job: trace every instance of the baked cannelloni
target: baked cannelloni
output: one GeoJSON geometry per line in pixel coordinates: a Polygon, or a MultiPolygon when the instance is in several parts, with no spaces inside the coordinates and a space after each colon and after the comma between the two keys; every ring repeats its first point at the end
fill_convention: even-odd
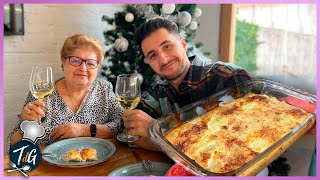
{"type": "Polygon", "coordinates": [[[279,100],[277,98],[268,96],[263,94],[256,94],[250,93],[245,96],[213,109],[204,115],[186,123],[180,125],[174,128],[165,134],[165,138],[177,148],[196,162],[205,169],[211,172],[219,173],[230,172],[242,166],[247,162],[272,145],[305,120],[310,114],[301,108],[295,107],[279,100]]]}

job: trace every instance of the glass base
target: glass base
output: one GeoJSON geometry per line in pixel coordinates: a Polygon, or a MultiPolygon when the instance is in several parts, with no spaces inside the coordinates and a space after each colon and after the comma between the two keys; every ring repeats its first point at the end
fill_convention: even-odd
{"type": "Polygon", "coordinates": [[[139,136],[130,135],[122,133],[121,133],[119,134],[118,134],[116,138],[120,141],[122,142],[129,143],[137,141],[139,138],[139,136]]]}

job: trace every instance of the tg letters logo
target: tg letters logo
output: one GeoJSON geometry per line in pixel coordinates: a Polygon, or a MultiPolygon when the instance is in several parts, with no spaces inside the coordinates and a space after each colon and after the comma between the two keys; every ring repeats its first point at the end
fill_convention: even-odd
{"type": "Polygon", "coordinates": [[[23,132],[23,139],[14,144],[10,149],[9,153],[10,157],[10,165],[13,169],[12,170],[8,170],[8,172],[18,171],[24,175],[26,178],[29,175],[25,173],[31,171],[38,167],[41,161],[41,155],[42,157],[41,151],[38,145],[36,145],[36,141],[44,136],[44,131],[45,133],[44,127],[38,124],[37,122],[33,121],[24,121],[20,124],[20,128],[23,132]]]}

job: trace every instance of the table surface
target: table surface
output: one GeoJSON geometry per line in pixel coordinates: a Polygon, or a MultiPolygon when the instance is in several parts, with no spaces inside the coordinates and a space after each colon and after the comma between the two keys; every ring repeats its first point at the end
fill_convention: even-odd
{"type": "MultiPolygon", "coordinates": [[[[146,150],[141,148],[134,148],[127,145],[119,142],[114,138],[106,139],[113,143],[116,147],[116,151],[114,155],[112,155],[107,161],[92,166],[79,168],[70,168],[60,167],[46,162],[46,161],[42,160],[40,165],[34,170],[28,173],[29,176],[107,176],[111,172],[116,169],[125,165],[138,162],[134,155],[132,151],[136,151],[140,155],[142,159],[146,160],[150,160],[156,162],[164,162],[174,164],[174,163],[165,153],[146,150]]],[[[4,176],[23,176],[19,172],[9,173],[5,170],[4,171],[4,176]]],[[[4,168],[9,168],[9,155],[5,155],[4,160],[4,168]]]]}

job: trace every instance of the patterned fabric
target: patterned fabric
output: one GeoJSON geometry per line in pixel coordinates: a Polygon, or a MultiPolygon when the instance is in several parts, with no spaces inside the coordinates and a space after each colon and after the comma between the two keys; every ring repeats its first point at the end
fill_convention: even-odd
{"type": "Polygon", "coordinates": [[[193,56],[188,59],[192,62],[189,70],[181,84],[178,86],[179,92],[166,80],[156,86],[156,87],[150,94],[143,98],[142,104],[141,102],[138,108],[144,111],[150,115],[154,118],[158,118],[169,113],[185,106],[201,100],[227,88],[233,87],[238,84],[247,80],[251,80],[251,75],[246,71],[244,69],[240,68],[233,64],[228,63],[218,62],[211,64],[206,65],[203,61],[195,56],[193,56]]]}
{"type": "MultiPolygon", "coordinates": [[[[70,109],[56,90],[54,90],[52,94],[43,100],[46,104],[44,111],[46,115],[42,120],[45,124],[45,134],[44,138],[38,140],[36,144],[43,145],[47,145],[53,143],[53,139],[49,135],[52,131],[60,125],[70,122],[76,123],[87,124],[106,124],[112,131],[115,136],[120,129],[123,124],[122,116],[123,112],[116,102],[114,93],[113,92],[112,84],[103,79],[96,79],[92,84],[88,92],[79,108],[77,112],[74,112],[70,109]]],[[[36,100],[29,91],[29,93],[26,100],[24,105],[28,103],[36,100]]],[[[18,130],[20,126],[17,126],[14,131],[9,134],[8,139],[9,140],[11,139],[12,134],[18,130]]]]}

